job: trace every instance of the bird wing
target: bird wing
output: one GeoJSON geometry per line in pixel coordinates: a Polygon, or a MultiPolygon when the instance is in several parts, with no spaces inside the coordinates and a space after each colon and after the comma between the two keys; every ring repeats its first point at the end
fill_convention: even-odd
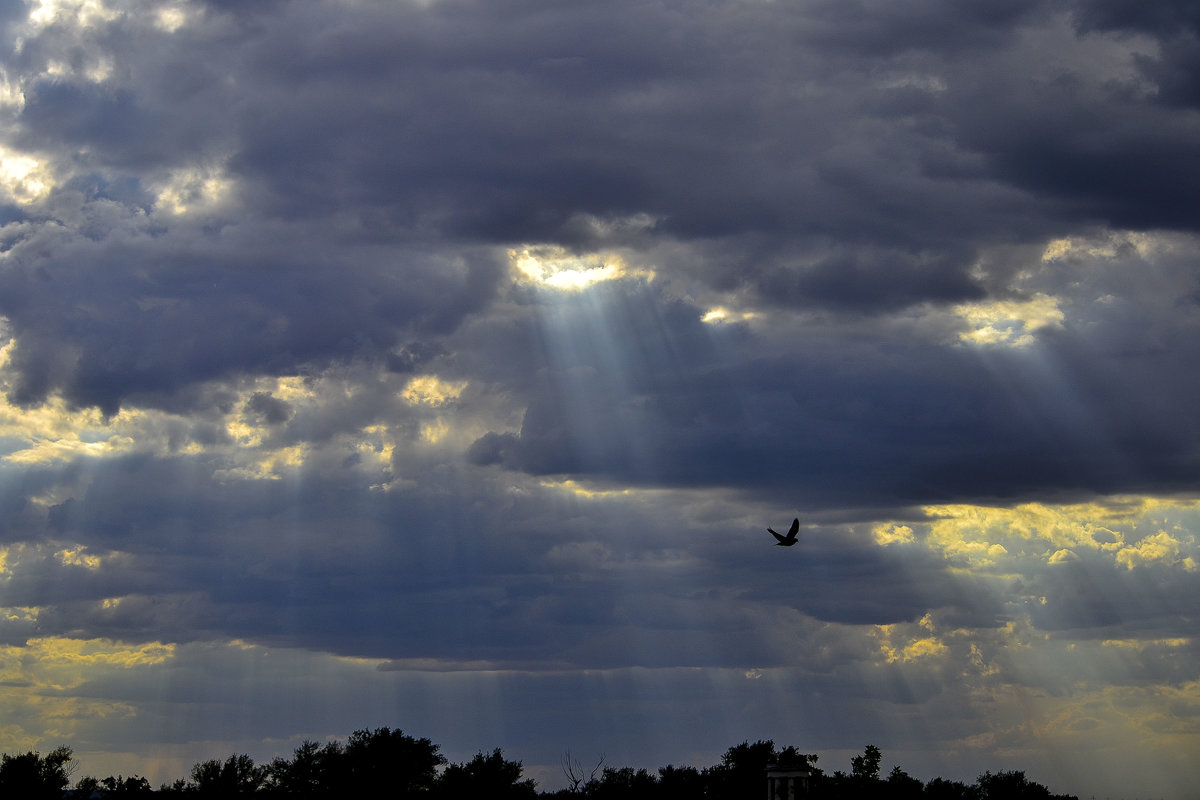
{"type": "Polygon", "coordinates": [[[797,536],[799,528],[799,521],[797,517],[791,525],[788,534],[788,538],[794,538],[797,536]]]}
{"type": "Polygon", "coordinates": [[[781,543],[786,541],[786,538],[782,535],[776,532],[772,528],[767,528],[768,532],[770,533],[781,543]]]}

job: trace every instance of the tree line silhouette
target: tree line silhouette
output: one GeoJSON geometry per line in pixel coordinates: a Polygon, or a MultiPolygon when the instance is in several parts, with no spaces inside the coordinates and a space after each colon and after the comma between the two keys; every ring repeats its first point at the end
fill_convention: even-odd
{"type": "Polygon", "coordinates": [[[818,755],[801,753],[793,746],[777,749],[773,740],[746,741],[727,750],[718,764],[704,768],[668,765],[655,771],[605,765],[603,755],[590,768],[566,751],[561,762],[566,788],[539,792],[534,780],[524,776],[523,763],[506,759],[499,748],[462,763],[450,763],[431,740],[383,727],[356,731],[344,743],[303,741],[290,758],[280,757],[259,765],[246,753],[195,763],[189,776],[153,789],[146,778],[139,776],[82,777],[68,790],[75,764],[71,748],[63,745],[43,756],[36,752],[0,756],[0,800],[153,796],[224,797],[243,794],[295,798],[419,797],[429,800],[476,797],[499,800],[750,800],[763,797],[768,764],[807,769],[810,777],[803,796],[819,800],[838,798],[877,798],[895,800],[1078,800],[1073,796],[1052,794],[1046,787],[1028,779],[1022,771],[985,772],[972,784],[938,778],[923,783],[896,765],[886,777],[880,777],[881,751],[871,744],[851,760],[849,774],[839,770],[827,775],[817,765],[818,755]]]}

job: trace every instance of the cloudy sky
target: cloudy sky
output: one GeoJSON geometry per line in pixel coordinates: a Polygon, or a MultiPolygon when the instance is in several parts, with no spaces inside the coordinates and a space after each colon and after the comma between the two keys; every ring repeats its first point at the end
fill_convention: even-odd
{"type": "Polygon", "coordinates": [[[1062,793],[1184,798],[1200,778],[1200,13],[1192,0],[727,0],[3,0],[0,8],[0,751],[74,746],[82,774],[183,778],[195,761],[244,751],[259,759],[382,724],[433,739],[453,761],[499,746],[549,789],[560,785],[562,752],[616,766],[713,765],[728,746],[765,737],[817,754],[830,772],[871,742],[915,777],[973,779],[984,770],[1018,769],[1062,793]],[[801,519],[800,545],[777,548],[765,527],[782,529],[801,519]]]}

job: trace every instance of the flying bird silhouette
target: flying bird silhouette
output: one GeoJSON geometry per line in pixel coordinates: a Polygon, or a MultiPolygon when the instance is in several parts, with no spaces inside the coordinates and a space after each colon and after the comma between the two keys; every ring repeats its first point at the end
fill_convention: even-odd
{"type": "Polygon", "coordinates": [[[793,522],[786,536],[780,534],[770,528],[766,529],[777,539],[777,546],[782,546],[789,547],[797,543],[797,537],[799,529],[799,521],[797,517],[793,522]]]}

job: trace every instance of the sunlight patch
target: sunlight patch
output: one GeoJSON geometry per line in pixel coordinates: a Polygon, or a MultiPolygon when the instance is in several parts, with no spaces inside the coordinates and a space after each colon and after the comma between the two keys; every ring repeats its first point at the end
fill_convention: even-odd
{"type": "Polygon", "coordinates": [[[744,322],[752,320],[760,315],[756,312],[739,312],[731,310],[721,306],[716,306],[706,311],[701,318],[702,323],[713,324],[744,322]]]}
{"type": "Polygon", "coordinates": [[[174,33],[189,24],[191,15],[185,7],[177,5],[158,8],[155,13],[153,19],[155,27],[166,33],[174,33]]]}
{"type": "Polygon", "coordinates": [[[0,607],[0,620],[7,622],[12,622],[31,623],[36,622],[39,611],[38,607],[0,607]]]}
{"type": "Polygon", "coordinates": [[[1112,259],[1117,257],[1124,251],[1132,250],[1143,258],[1150,256],[1163,244],[1160,239],[1149,234],[1131,231],[1109,233],[1096,237],[1070,237],[1053,240],[1047,244],[1041,258],[1043,262],[1084,258],[1093,259],[1112,259]]]}
{"type": "Polygon", "coordinates": [[[225,425],[227,434],[240,448],[258,448],[276,430],[285,425],[294,417],[297,405],[314,399],[315,394],[303,379],[291,377],[276,378],[260,378],[254,381],[250,388],[243,391],[237,414],[229,417],[225,425]]]}
{"type": "Polygon", "coordinates": [[[264,455],[248,465],[213,470],[213,478],[219,481],[238,480],[280,480],[286,472],[293,471],[304,465],[310,449],[307,442],[295,445],[266,451],[264,455]]]}
{"type": "Polygon", "coordinates": [[[444,380],[434,375],[421,375],[411,379],[401,392],[401,397],[412,405],[441,406],[458,399],[468,384],[468,381],[454,381],[444,380]]]}
{"type": "Polygon", "coordinates": [[[1191,644],[1192,640],[1188,638],[1169,638],[1142,640],[1136,639],[1109,639],[1100,641],[1102,646],[1123,649],[1136,650],[1140,651],[1152,648],[1166,648],[1171,649],[1187,647],[1191,644]]]}
{"type": "MultiPolygon", "coordinates": [[[[10,405],[4,395],[0,392],[0,437],[11,439],[17,446],[0,456],[0,461],[21,464],[35,464],[69,460],[80,457],[107,457],[132,452],[137,442],[127,431],[113,431],[114,426],[126,427],[137,415],[133,412],[122,411],[107,423],[100,412],[94,409],[72,410],[59,398],[52,398],[40,406],[26,409],[10,405]]],[[[5,383],[0,379],[0,389],[5,383]]],[[[5,359],[0,358],[0,367],[5,359]]]]}
{"type": "Polygon", "coordinates": [[[954,311],[971,329],[958,334],[961,340],[975,345],[992,346],[1027,347],[1035,341],[1033,333],[1042,328],[1061,327],[1064,317],[1055,298],[1038,292],[1031,299],[1024,301],[1000,301],[977,304],[964,304],[956,306],[954,311]]]}
{"type": "Polygon", "coordinates": [[[950,649],[933,632],[933,623],[930,616],[926,615],[917,623],[916,630],[909,635],[908,631],[914,627],[910,624],[894,624],[874,626],[880,649],[887,663],[911,662],[927,658],[947,655],[950,649]]]}
{"type": "Polygon", "coordinates": [[[87,548],[81,545],[74,549],[66,548],[57,551],[54,556],[63,566],[77,566],[93,571],[98,570],[101,565],[101,557],[86,552],[87,548]]]}
{"type": "Polygon", "coordinates": [[[598,283],[631,276],[652,280],[655,273],[651,270],[629,268],[620,256],[614,253],[573,254],[560,246],[542,245],[508,250],[508,259],[519,281],[562,291],[580,291],[598,283]]]}
{"type": "Polygon", "coordinates": [[[101,83],[112,77],[114,66],[111,58],[103,56],[97,56],[93,62],[85,64],[51,60],[44,69],[44,75],[63,80],[76,79],[80,78],[95,83],[101,83]]]}
{"type": "Polygon", "coordinates": [[[0,146],[0,185],[17,203],[28,204],[45,198],[54,187],[54,181],[49,171],[42,162],[35,158],[0,146]]]}
{"type": "Polygon", "coordinates": [[[174,215],[181,215],[214,211],[232,196],[234,183],[221,166],[212,165],[186,168],[173,171],[158,192],[155,205],[158,209],[174,215]]]}
{"type": "Polygon", "coordinates": [[[1080,560],[1079,556],[1070,549],[1059,549],[1050,555],[1048,559],[1048,563],[1053,564],[1059,564],[1076,562],[1080,560]]]}
{"type": "Polygon", "coordinates": [[[435,444],[445,439],[451,431],[451,427],[444,419],[440,417],[432,421],[422,424],[420,431],[421,440],[429,444],[435,444]]]}
{"type": "Polygon", "coordinates": [[[25,465],[66,461],[82,457],[101,458],[127,454],[138,447],[134,434],[143,413],[124,409],[107,421],[98,409],[72,409],[59,397],[50,398],[39,406],[27,408],[11,405],[7,399],[9,387],[3,372],[11,353],[11,342],[0,350],[0,439],[7,439],[8,452],[0,451],[0,461],[25,465]]]}
{"type": "Polygon", "coordinates": [[[386,467],[390,465],[394,452],[395,446],[388,426],[380,424],[366,427],[362,431],[363,436],[353,444],[356,452],[365,462],[370,463],[377,467],[386,467]]]}
{"type": "Polygon", "coordinates": [[[102,666],[114,668],[124,668],[162,664],[174,655],[175,645],[155,642],[143,645],[127,645],[106,639],[33,638],[23,646],[0,646],[0,680],[25,680],[38,687],[73,688],[90,679],[80,668],[102,666]]]}
{"type": "Polygon", "coordinates": [[[131,437],[115,435],[100,441],[84,441],[77,437],[40,441],[27,448],[3,456],[2,460],[25,465],[71,460],[82,457],[110,457],[131,452],[137,443],[131,437]]]}
{"type": "Polygon", "coordinates": [[[923,509],[930,518],[927,543],[949,557],[962,558],[979,567],[1007,553],[1018,556],[1044,559],[1050,564],[1061,564],[1080,559],[1085,553],[1103,554],[1130,570],[1154,564],[1196,571],[1200,554],[1195,536],[1188,533],[1196,523],[1197,503],[1194,499],[1113,498],[1107,503],[1087,503],[1059,506],[1031,503],[1009,508],[965,505],[929,506],[923,509]],[[1148,522],[1160,528],[1156,534],[1140,538],[1136,528],[1148,522]]]}
{"type": "Polygon", "coordinates": [[[930,515],[942,517],[931,522],[928,540],[931,546],[940,549],[945,556],[965,562],[975,567],[994,565],[999,558],[1008,553],[1008,549],[996,541],[1007,536],[1006,532],[990,519],[986,509],[975,507],[943,507],[933,511],[926,509],[930,515]]]}
{"type": "Polygon", "coordinates": [[[877,526],[872,530],[872,534],[877,544],[885,546],[895,544],[905,544],[914,542],[913,530],[910,526],[897,524],[883,524],[877,526]]]}
{"type": "Polygon", "coordinates": [[[48,735],[61,739],[72,736],[75,725],[85,720],[136,714],[136,709],[131,704],[110,699],[71,695],[72,691],[92,681],[103,681],[109,674],[161,665],[174,656],[174,645],[155,642],[143,645],[129,645],[106,639],[31,638],[23,645],[0,646],[0,683],[9,688],[0,695],[0,715],[7,723],[5,734],[35,741],[48,735]]]}
{"type": "Polygon", "coordinates": [[[1195,561],[1189,558],[1190,566],[1181,556],[1181,543],[1163,530],[1154,535],[1146,537],[1134,544],[1122,548],[1116,552],[1116,562],[1131,570],[1153,564],[1171,565],[1181,564],[1190,571],[1195,571],[1195,561]]]}
{"type": "MultiPolygon", "coordinates": [[[[538,482],[540,486],[556,491],[567,492],[577,497],[590,499],[619,496],[630,496],[635,491],[627,488],[619,489],[609,489],[589,487],[573,479],[563,480],[542,480],[538,482]]],[[[654,490],[637,490],[647,492],[654,490]]]]}
{"type": "Polygon", "coordinates": [[[70,23],[86,28],[113,21],[121,16],[121,12],[107,8],[100,0],[32,0],[28,18],[29,22],[38,27],[45,27],[61,22],[70,23]]]}
{"type": "Polygon", "coordinates": [[[25,107],[25,98],[23,88],[20,82],[11,79],[6,69],[0,66],[0,109],[5,109],[13,111],[19,111],[25,107]]]}

